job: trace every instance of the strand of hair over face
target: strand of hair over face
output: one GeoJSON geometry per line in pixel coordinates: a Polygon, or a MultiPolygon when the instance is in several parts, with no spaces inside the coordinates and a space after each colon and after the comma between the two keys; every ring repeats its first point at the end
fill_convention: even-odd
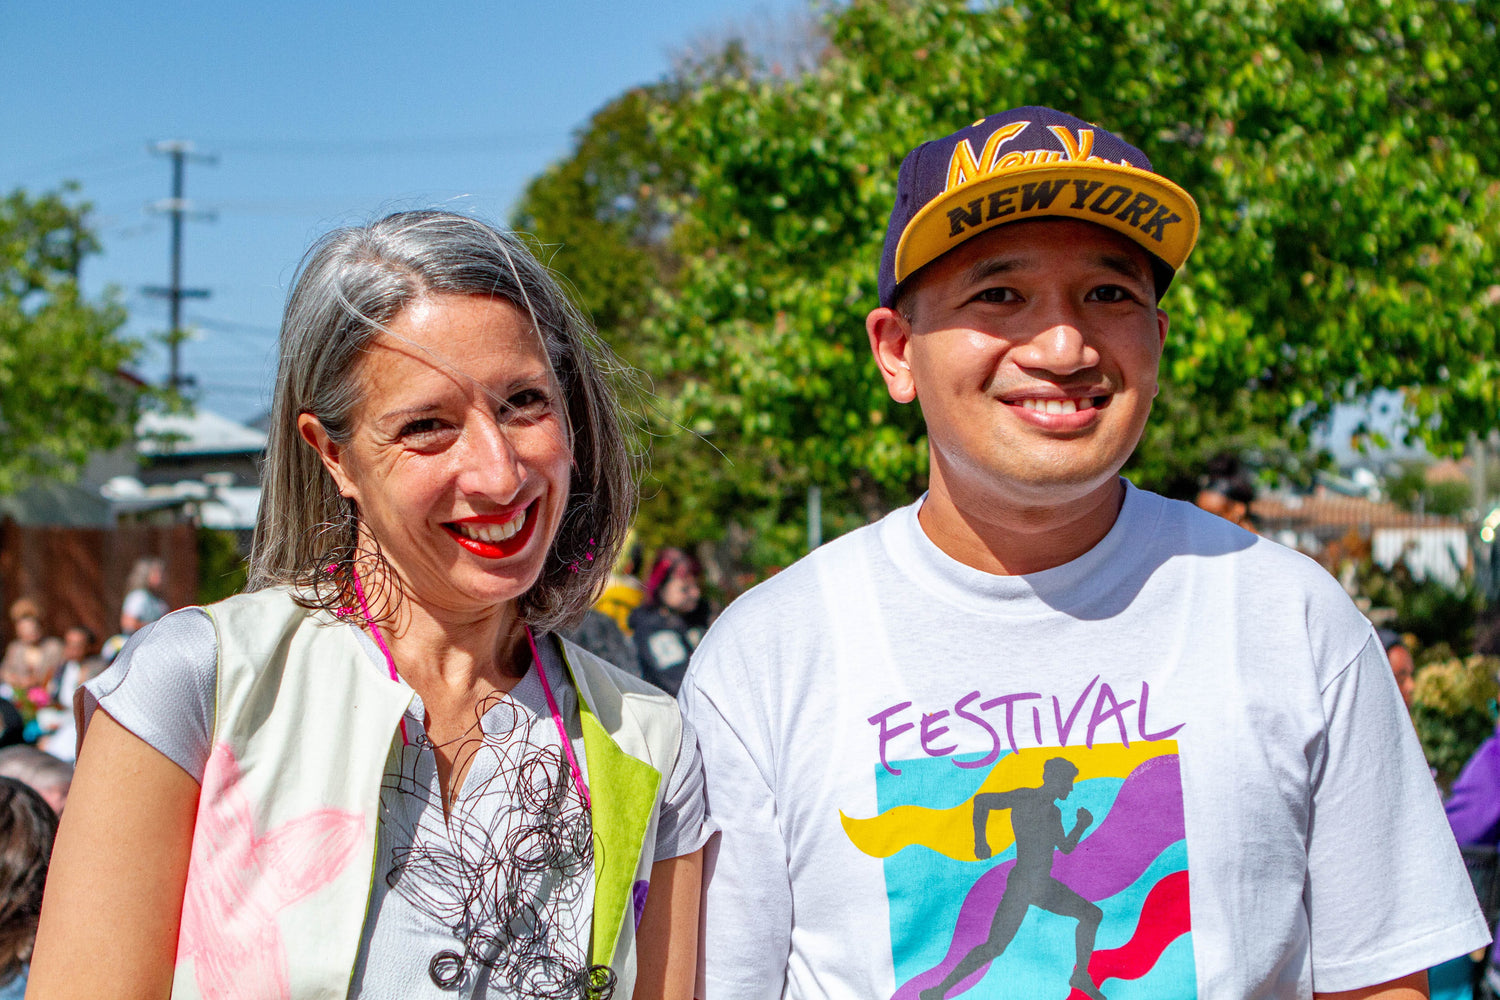
{"type": "Polygon", "coordinates": [[[616,385],[627,371],[600,341],[545,266],[513,235],[468,217],[447,212],[425,211],[393,214],[368,226],[337,230],[322,238],[303,259],[282,324],[280,360],[263,480],[264,493],[252,550],[250,588],[292,586],[305,605],[333,612],[350,605],[349,572],[357,565],[367,579],[380,578],[396,589],[376,599],[382,621],[402,599],[394,572],[368,572],[384,565],[377,547],[360,541],[357,507],[341,495],[314,451],[301,438],[296,423],[301,413],[313,413],[336,444],[348,441],[358,397],[358,365],[370,345],[406,307],[423,295],[474,294],[503,298],[524,312],[541,338],[561,390],[573,455],[570,496],[539,581],[519,601],[520,617],[537,632],[555,631],[579,621],[601,591],[635,513],[637,464],[628,449],[616,385]]]}

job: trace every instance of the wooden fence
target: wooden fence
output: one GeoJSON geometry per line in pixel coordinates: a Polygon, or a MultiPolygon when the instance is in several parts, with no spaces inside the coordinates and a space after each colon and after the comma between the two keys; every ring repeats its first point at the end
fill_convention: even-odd
{"type": "MultiPolygon", "coordinates": [[[[40,604],[47,634],[60,635],[67,627],[82,623],[102,639],[119,631],[119,615],[127,578],[136,560],[151,555],[166,561],[164,596],[172,609],[194,603],[198,584],[198,558],[195,527],[187,522],[167,525],[123,524],[113,529],[20,526],[9,520],[0,522],[0,609],[25,596],[40,604]]],[[[9,617],[0,615],[0,628],[6,641],[12,638],[9,617]]]]}

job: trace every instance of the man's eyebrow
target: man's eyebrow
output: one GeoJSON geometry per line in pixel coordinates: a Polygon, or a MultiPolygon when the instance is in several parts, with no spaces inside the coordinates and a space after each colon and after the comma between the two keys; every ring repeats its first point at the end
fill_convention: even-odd
{"type": "Polygon", "coordinates": [[[1020,254],[1006,254],[984,258],[971,265],[964,274],[964,284],[974,284],[994,276],[1024,269],[1031,263],[1030,257],[1020,254]]]}
{"type": "Polygon", "coordinates": [[[1125,254],[1101,253],[1095,258],[1095,262],[1099,265],[1138,282],[1145,281],[1148,273],[1135,256],[1125,254]]]}

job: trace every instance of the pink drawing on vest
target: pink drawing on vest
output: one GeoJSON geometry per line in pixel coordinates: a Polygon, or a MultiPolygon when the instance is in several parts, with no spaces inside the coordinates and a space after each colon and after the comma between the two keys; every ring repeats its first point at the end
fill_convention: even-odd
{"type": "Polygon", "coordinates": [[[196,982],[205,1000],[266,1000],[291,997],[284,942],[276,917],[280,911],[330,883],[345,867],[364,835],[365,819],[358,814],[330,808],[315,810],[257,836],[250,802],[242,788],[240,768],[230,747],[216,744],[205,768],[181,919],[178,959],[193,958],[196,982]]]}

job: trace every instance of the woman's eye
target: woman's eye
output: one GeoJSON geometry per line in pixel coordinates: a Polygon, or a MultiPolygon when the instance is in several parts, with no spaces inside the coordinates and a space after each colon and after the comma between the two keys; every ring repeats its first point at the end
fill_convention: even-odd
{"type": "Polygon", "coordinates": [[[436,418],[424,418],[410,421],[403,425],[399,432],[399,437],[407,442],[419,445],[431,443],[440,438],[445,430],[445,426],[442,421],[436,418]]]}
{"type": "Polygon", "coordinates": [[[551,399],[547,393],[539,389],[529,389],[514,394],[507,399],[502,409],[502,416],[525,419],[534,419],[543,415],[551,408],[551,399]]]}

